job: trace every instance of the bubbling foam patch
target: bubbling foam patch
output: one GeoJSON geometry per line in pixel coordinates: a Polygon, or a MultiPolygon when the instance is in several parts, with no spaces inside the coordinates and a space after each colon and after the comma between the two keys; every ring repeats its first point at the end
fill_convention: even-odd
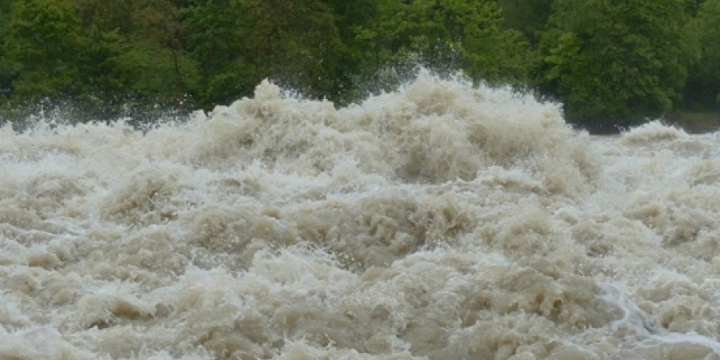
{"type": "Polygon", "coordinates": [[[461,80],[444,80],[422,73],[412,84],[347,107],[287,96],[271,82],[259,84],[254,95],[180,123],[160,123],[143,133],[123,123],[66,125],[41,121],[21,134],[8,125],[0,129],[0,350],[0,359],[470,359],[711,359],[719,357],[720,290],[719,175],[716,149],[720,143],[718,134],[693,135],[653,122],[615,138],[600,138],[572,130],[563,121],[559,107],[508,90],[474,86],[461,80]]]}

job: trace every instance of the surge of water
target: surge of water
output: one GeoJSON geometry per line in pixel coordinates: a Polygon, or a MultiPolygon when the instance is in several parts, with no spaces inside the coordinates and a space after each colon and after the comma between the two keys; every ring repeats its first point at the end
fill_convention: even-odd
{"type": "Polygon", "coordinates": [[[510,92],[420,75],[412,84],[340,110],[331,103],[284,97],[279,87],[264,81],[252,97],[195,117],[186,123],[165,123],[143,133],[122,123],[55,126],[43,121],[20,133],[8,125],[0,130],[0,359],[425,359],[720,359],[720,134],[694,135],[653,122],[615,137],[594,138],[565,125],[558,107],[510,92]]]}

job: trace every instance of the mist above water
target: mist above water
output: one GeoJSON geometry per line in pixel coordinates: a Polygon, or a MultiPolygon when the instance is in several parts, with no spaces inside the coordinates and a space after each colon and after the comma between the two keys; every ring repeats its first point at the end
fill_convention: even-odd
{"type": "Polygon", "coordinates": [[[718,134],[694,135],[654,122],[613,137],[593,137],[566,126],[558,106],[516,93],[423,75],[395,92],[368,98],[360,104],[338,109],[332,103],[287,97],[273,83],[259,83],[254,96],[194,117],[186,123],[163,123],[143,133],[124,123],[59,125],[42,121],[21,133],[7,125],[0,129],[0,322],[0,359],[489,359],[720,359],[720,167],[718,134]]]}

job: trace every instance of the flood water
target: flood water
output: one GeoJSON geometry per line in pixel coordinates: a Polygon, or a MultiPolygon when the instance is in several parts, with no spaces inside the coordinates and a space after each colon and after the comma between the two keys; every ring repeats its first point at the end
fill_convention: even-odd
{"type": "Polygon", "coordinates": [[[566,126],[558,107],[511,92],[423,75],[394,93],[371,97],[359,104],[337,109],[331,102],[301,100],[286,95],[273,83],[260,83],[254,96],[180,123],[165,122],[143,132],[122,123],[62,125],[44,119],[21,133],[8,125],[0,128],[0,359],[24,360],[141,359],[290,359],[498,359],[720,359],[720,134],[691,135],[655,121],[613,137],[593,137],[566,126]]]}

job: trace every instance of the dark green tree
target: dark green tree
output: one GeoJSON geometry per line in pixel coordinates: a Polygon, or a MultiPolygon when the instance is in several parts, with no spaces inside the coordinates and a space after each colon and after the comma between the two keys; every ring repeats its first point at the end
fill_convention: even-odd
{"type": "Polygon", "coordinates": [[[700,60],[692,68],[686,90],[686,103],[691,110],[717,109],[720,102],[720,45],[718,41],[720,37],[720,0],[706,0],[698,11],[694,36],[697,36],[701,51],[700,60]]]}
{"type": "Polygon", "coordinates": [[[330,95],[337,86],[335,78],[337,68],[343,53],[343,47],[331,8],[322,2],[309,2],[286,0],[204,0],[195,2],[182,13],[189,31],[188,48],[198,63],[202,86],[199,90],[202,106],[207,108],[219,103],[226,103],[245,95],[250,95],[255,86],[264,78],[270,78],[283,85],[311,97],[322,97],[330,95]]]}
{"type": "Polygon", "coordinates": [[[636,0],[618,1],[596,0],[556,0],[553,5],[554,12],[543,35],[541,45],[543,58],[540,82],[564,102],[566,114],[569,118],[579,120],[598,120],[625,123],[641,121],[644,117],[658,116],[673,109],[673,105],[681,100],[682,91],[687,75],[687,69],[696,56],[697,51],[688,40],[686,24],[690,21],[683,0],[636,0]]]}
{"type": "Polygon", "coordinates": [[[244,49],[242,40],[243,34],[240,24],[241,9],[239,1],[225,0],[193,0],[187,8],[181,9],[181,15],[184,26],[188,29],[186,48],[198,64],[199,84],[196,90],[199,104],[203,107],[208,108],[220,103],[227,103],[235,99],[242,94],[246,94],[253,88],[255,79],[250,79],[253,72],[248,60],[252,55],[244,49]]]}
{"type": "Polygon", "coordinates": [[[344,102],[355,100],[364,95],[365,89],[361,84],[377,72],[377,59],[372,58],[375,54],[375,47],[371,42],[365,41],[361,35],[366,27],[379,15],[379,4],[377,0],[358,0],[354,1],[338,0],[326,0],[327,4],[332,10],[341,45],[337,54],[339,59],[335,74],[335,88],[332,92],[335,99],[344,102]]]}
{"type": "Polygon", "coordinates": [[[260,77],[270,77],[285,85],[312,97],[320,97],[327,96],[335,86],[335,76],[343,47],[331,8],[321,1],[263,0],[243,0],[242,5],[243,42],[252,56],[251,61],[260,77]]]}
{"type": "Polygon", "coordinates": [[[685,0],[685,5],[686,13],[692,17],[696,17],[699,11],[703,4],[707,0],[685,0]]]}
{"type": "Polygon", "coordinates": [[[135,105],[173,104],[185,99],[195,84],[196,78],[195,64],[183,49],[183,44],[186,34],[184,27],[180,20],[178,8],[170,0],[129,0],[121,2],[108,2],[96,0],[78,0],[86,38],[90,40],[85,49],[85,67],[83,74],[87,81],[93,85],[89,92],[97,93],[108,102],[127,107],[128,103],[135,105]]]}
{"type": "Polygon", "coordinates": [[[192,101],[184,101],[197,83],[196,64],[183,49],[184,38],[186,34],[173,1],[167,0],[131,0],[110,2],[97,0],[29,0],[15,2],[1,28],[3,57],[0,61],[0,81],[10,82],[13,104],[35,105],[41,100],[70,111],[75,119],[107,119],[136,114],[161,105],[161,109],[180,104],[192,108],[192,101]],[[132,114],[127,109],[134,109],[132,114]]]}
{"type": "Polygon", "coordinates": [[[548,19],[552,12],[552,4],[553,0],[499,0],[498,3],[503,13],[504,27],[520,31],[532,44],[537,44],[542,31],[546,24],[548,19]]]}
{"type": "Polygon", "coordinates": [[[417,0],[405,1],[379,0],[378,15],[360,28],[356,37],[365,42],[368,52],[367,61],[373,61],[377,69],[389,65],[399,66],[420,64],[442,71],[462,70],[474,79],[495,83],[525,83],[530,66],[527,42],[518,31],[502,29],[503,17],[496,1],[484,0],[417,0]]]}
{"type": "Polygon", "coordinates": [[[0,100],[6,99],[5,101],[10,97],[12,89],[12,83],[19,74],[20,64],[11,60],[6,56],[4,48],[5,37],[6,37],[9,30],[10,12],[13,6],[14,0],[0,2],[0,100]]]}
{"type": "Polygon", "coordinates": [[[12,83],[13,88],[17,95],[31,98],[66,96],[72,96],[79,92],[80,85],[78,81],[80,70],[81,54],[85,43],[81,36],[80,20],[75,3],[69,0],[29,0],[25,1],[16,1],[10,12],[4,38],[3,47],[8,60],[22,65],[17,77],[12,83]]]}
{"type": "Polygon", "coordinates": [[[445,0],[440,2],[443,7],[444,21],[445,26],[449,31],[452,41],[460,51],[463,61],[463,70],[473,78],[496,84],[526,85],[532,60],[528,42],[520,32],[515,30],[503,30],[502,25],[504,20],[500,9],[495,1],[462,0],[445,0]]]}
{"type": "Polygon", "coordinates": [[[198,84],[197,64],[185,50],[184,46],[187,36],[187,28],[182,22],[180,16],[180,10],[171,0],[145,0],[139,2],[134,8],[132,15],[133,33],[128,35],[129,40],[125,50],[117,59],[118,67],[124,72],[130,72],[135,80],[131,85],[129,92],[147,101],[169,104],[177,104],[196,91],[198,84]]]}

